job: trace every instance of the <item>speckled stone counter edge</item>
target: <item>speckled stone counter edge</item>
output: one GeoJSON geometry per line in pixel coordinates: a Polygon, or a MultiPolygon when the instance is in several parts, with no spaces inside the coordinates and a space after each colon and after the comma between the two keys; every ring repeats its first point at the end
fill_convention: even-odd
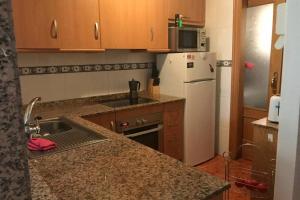
{"type": "Polygon", "coordinates": [[[10,0],[0,0],[0,49],[0,142],[1,157],[0,162],[0,200],[10,199],[8,200],[20,199],[24,200],[31,199],[30,194],[29,172],[25,147],[26,142],[21,114],[21,103],[20,86],[16,62],[16,55],[14,34],[12,29],[13,25],[12,21],[11,2],[10,0]]]}
{"type": "MultiPolygon", "coordinates": [[[[156,152],[156,153],[161,155],[164,160],[164,162],[168,162],[172,163],[177,162],[179,166],[184,169],[189,170],[196,171],[196,173],[200,173],[207,177],[210,181],[208,186],[207,183],[203,182],[203,187],[207,192],[200,194],[203,196],[202,200],[209,199],[214,196],[220,194],[226,190],[231,186],[226,182],[222,181],[215,177],[213,177],[204,172],[198,172],[198,170],[190,168],[189,166],[185,165],[178,161],[166,155],[156,152]]],[[[73,115],[69,115],[65,117],[79,125],[97,133],[100,133],[108,138],[112,142],[131,143],[136,146],[142,151],[146,148],[141,145],[131,141],[118,134],[116,134],[100,126],[85,120],[79,116],[73,115]]],[[[46,200],[55,199],[59,198],[48,188],[47,184],[39,174],[38,169],[35,169],[34,165],[34,159],[31,162],[31,172],[33,177],[32,180],[32,191],[34,199],[44,199],[46,200]]],[[[77,151],[84,151],[88,149],[92,148],[92,146],[84,146],[73,150],[73,155],[77,151]]],[[[54,154],[49,157],[57,159],[61,156],[58,154],[54,154]]],[[[45,163],[45,160],[42,160],[41,163],[45,163]]],[[[97,145],[102,145],[100,144],[94,144],[97,145]]],[[[66,151],[65,156],[65,157],[67,153],[66,151]]]]}
{"type": "MultiPolygon", "coordinates": [[[[179,101],[183,101],[186,99],[182,98],[174,97],[162,94],[154,97],[148,95],[144,92],[139,94],[141,95],[139,96],[152,99],[157,101],[143,104],[139,104],[127,106],[116,108],[112,108],[101,104],[101,102],[111,100],[115,100],[129,97],[128,96],[128,93],[124,93],[109,95],[98,96],[83,98],[74,99],[58,101],[48,102],[41,103],[37,104],[33,110],[33,116],[40,116],[44,118],[44,119],[49,118],[53,118],[71,114],[74,114],[78,116],[83,116],[88,115],[99,114],[117,111],[124,110],[134,109],[140,107],[155,105],[174,102],[179,101]]],[[[23,109],[26,107],[24,105],[23,109]]]]}

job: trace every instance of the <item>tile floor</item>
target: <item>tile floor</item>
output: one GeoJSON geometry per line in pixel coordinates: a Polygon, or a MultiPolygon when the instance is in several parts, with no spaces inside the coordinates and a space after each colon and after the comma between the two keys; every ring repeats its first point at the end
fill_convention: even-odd
{"type": "MultiPolygon", "coordinates": [[[[201,170],[218,177],[225,179],[225,164],[224,160],[222,156],[218,156],[213,159],[203,164],[196,166],[197,169],[201,170]]],[[[231,188],[229,191],[229,200],[250,200],[250,192],[245,188],[240,188],[235,185],[236,184],[231,184],[231,188]]],[[[236,161],[232,161],[231,168],[234,169],[234,167],[241,167],[251,169],[251,162],[246,160],[241,159],[236,161]]],[[[240,177],[241,172],[237,170],[235,170],[231,172],[232,177],[233,176],[240,177]]]]}

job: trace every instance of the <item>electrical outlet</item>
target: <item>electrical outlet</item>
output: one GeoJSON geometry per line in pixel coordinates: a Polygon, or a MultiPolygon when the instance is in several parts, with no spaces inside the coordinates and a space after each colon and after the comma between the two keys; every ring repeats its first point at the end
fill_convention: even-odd
{"type": "Polygon", "coordinates": [[[272,144],[273,140],[273,134],[269,133],[268,134],[268,142],[271,142],[272,144]]]}

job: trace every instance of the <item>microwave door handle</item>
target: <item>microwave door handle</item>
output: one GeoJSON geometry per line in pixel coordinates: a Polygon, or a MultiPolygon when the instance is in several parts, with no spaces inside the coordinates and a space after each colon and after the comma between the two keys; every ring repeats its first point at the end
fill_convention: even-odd
{"type": "Polygon", "coordinates": [[[143,135],[150,134],[148,133],[159,131],[163,129],[163,125],[160,125],[156,128],[152,129],[144,131],[143,131],[136,133],[128,135],[124,135],[128,138],[131,138],[143,135]]]}

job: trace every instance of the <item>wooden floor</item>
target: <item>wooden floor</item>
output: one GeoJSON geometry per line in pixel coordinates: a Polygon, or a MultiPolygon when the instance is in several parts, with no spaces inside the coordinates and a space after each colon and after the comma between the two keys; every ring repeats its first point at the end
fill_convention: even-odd
{"type": "MultiPolygon", "coordinates": [[[[225,162],[222,156],[218,156],[213,159],[205,163],[198,166],[196,166],[196,168],[202,171],[204,171],[210,174],[218,177],[225,180],[225,162]]],[[[229,191],[229,200],[250,200],[250,192],[246,189],[237,187],[233,182],[229,191]]],[[[251,162],[246,160],[239,160],[235,161],[231,161],[231,165],[234,169],[235,166],[241,166],[247,168],[251,168],[251,162]]],[[[233,171],[229,174],[232,176],[236,176],[239,177],[241,172],[237,171],[233,171]]]]}

